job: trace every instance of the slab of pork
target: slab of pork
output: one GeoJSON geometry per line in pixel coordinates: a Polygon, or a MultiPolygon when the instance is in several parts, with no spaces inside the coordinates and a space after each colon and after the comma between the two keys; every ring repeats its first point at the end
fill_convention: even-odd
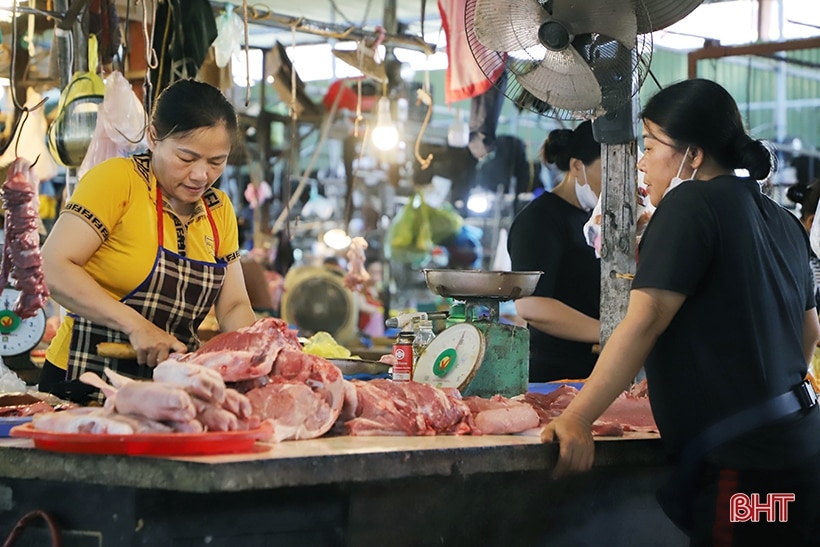
{"type": "Polygon", "coordinates": [[[411,382],[393,382],[382,378],[366,382],[355,380],[348,382],[349,386],[346,390],[345,405],[342,414],[344,418],[342,425],[347,433],[354,436],[373,435],[408,435],[466,434],[470,432],[470,409],[461,398],[457,390],[436,388],[426,384],[411,382]]]}
{"type": "Polygon", "coordinates": [[[482,434],[486,435],[519,433],[531,429],[537,428],[540,423],[539,415],[531,405],[521,402],[506,398],[500,395],[495,395],[488,399],[473,396],[465,397],[464,401],[470,409],[474,423],[473,434],[482,434]]]}
{"type": "Polygon", "coordinates": [[[252,325],[238,330],[219,334],[207,342],[195,352],[184,354],[174,354],[172,358],[182,361],[194,363],[218,372],[226,382],[237,382],[266,376],[270,373],[279,352],[284,348],[301,349],[296,333],[289,328],[285,322],[274,318],[259,319],[252,325]]]}
{"type": "Polygon", "coordinates": [[[274,437],[276,441],[308,439],[319,437],[331,429],[338,417],[344,401],[344,390],[343,377],[339,369],[324,358],[304,353],[300,350],[281,347],[266,385],[255,388],[246,393],[253,409],[253,415],[263,419],[273,420],[274,426],[274,437]]]}

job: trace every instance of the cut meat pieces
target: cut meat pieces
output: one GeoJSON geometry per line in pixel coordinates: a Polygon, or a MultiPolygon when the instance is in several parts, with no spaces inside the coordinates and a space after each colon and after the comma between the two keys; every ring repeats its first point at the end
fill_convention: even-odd
{"type": "Polygon", "coordinates": [[[219,372],[226,382],[237,382],[262,377],[269,374],[280,350],[287,348],[302,351],[296,333],[288,327],[285,322],[274,318],[264,318],[247,327],[215,336],[195,352],[184,354],[175,354],[172,358],[182,361],[195,363],[219,372]]]}
{"type": "Polygon", "coordinates": [[[539,415],[531,405],[521,402],[506,398],[500,395],[496,395],[488,399],[472,396],[464,399],[472,414],[474,423],[473,434],[482,434],[486,435],[518,433],[539,427],[540,423],[539,415]]]}
{"type": "Polygon", "coordinates": [[[152,374],[154,381],[167,383],[183,389],[191,395],[210,401],[221,403],[225,398],[225,382],[218,372],[193,363],[179,361],[172,359],[168,359],[156,365],[152,374]]]}
{"type": "MultiPolygon", "coordinates": [[[[629,392],[624,392],[617,398],[612,403],[592,426],[592,434],[598,436],[622,436],[625,431],[649,432],[657,433],[658,429],[653,416],[647,395],[635,396],[630,393],[646,393],[646,388],[634,388],[629,392]]],[[[538,414],[542,426],[548,423],[562,413],[578,393],[577,388],[567,385],[563,385],[549,394],[534,393],[530,392],[516,398],[521,401],[530,404],[538,414]]]]}
{"type": "Polygon", "coordinates": [[[167,425],[139,416],[121,414],[105,408],[82,407],[63,411],[35,415],[32,424],[36,429],[64,433],[121,434],[148,433],[171,433],[175,430],[167,425]]]}
{"type": "Polygon", "coordinates": [[[331,429],[338,418],[345,398],[343,378],[339,369],[323,358],[289,349],[283,349],[279,353],[266,385],[253,389],[246,394],[251,404],[254,416],[264,420],[272,420],[274,424],[274,437],[275,441],[306,439],[319,437],[331,429]]]}
{"type": "Polygon", "coordinates": [[[351,435],[408,435],[465,434],[471,431],[469,421],[471,417],[470,410],[456,390],[444,390],[425,384],[410,382],[395,383],[389,380],[378,379],[367,382],[355,380],[350,382],[353,388],[346,390],[344,417],[353,416],[342,424],[345,430],[351,435]]]}

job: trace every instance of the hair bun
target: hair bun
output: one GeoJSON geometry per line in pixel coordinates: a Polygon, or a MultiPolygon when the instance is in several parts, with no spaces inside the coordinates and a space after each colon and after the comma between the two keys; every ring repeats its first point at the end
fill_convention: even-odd
{"type": "Polygon", "coordinates": [[[762,180],[766,179],[775,167],[775,159],[771,152],[762,141],[753,139],[744,133],[734,138],[733,145],[737,165],[747,170],[750,176],[756,180],[762,180]]]}
{"type": "Polygon", "coordinates": [[[570,146],[573,131],[569,129],[555,129],[549,133],[543,147],[542,159],[547,163],[555,164],[560,169],[564,171],[568,169],[570,146]]]}

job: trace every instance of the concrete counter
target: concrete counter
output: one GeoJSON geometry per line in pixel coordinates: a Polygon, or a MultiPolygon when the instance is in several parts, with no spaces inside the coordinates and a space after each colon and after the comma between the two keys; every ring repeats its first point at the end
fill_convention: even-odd
{"type": "Polygon", "coordinates": [[[686,545],[685,538],[662,516],[653,499],[666,470],[665,456],[657,436],[632,434],[632,438],[597,440],[595,468],[588,474],[555,481],[548,476],[557,458],[557,445],[542,445],[536,437],[519,436],[363,437],[331,437],[273,445],[262,443],[254,454],[175,458],[164,458],[51,453],[32,448],[30,439],[0,440],[0,539],[27,510],[44,509],[59,518],[65,530],[65,545],[250,545],[544,545],[592,545],[604,540],[611,545],[686,545]]]}
{"type": "MultiPolygon", "coordinates": [[[[256,453],[212,456],[169,458],[56,453],[34,449],[29,439],[0,439],[0,478],[36,479],[187,492],[220,492],[323,485],[347,482],[367,482],[428,476],[469,475],[484,473],[549,470],[555,465],[558,446],[541,444],[536,436],[499,436],[357,437],[340,436],[275,444],[258,442],[256,453]]],[[[596,467],[606,467],[625,465],[660,466],[666,461],[657,435],[634,433],[625,438],[611,438],[596,441],[596,467]]]]}

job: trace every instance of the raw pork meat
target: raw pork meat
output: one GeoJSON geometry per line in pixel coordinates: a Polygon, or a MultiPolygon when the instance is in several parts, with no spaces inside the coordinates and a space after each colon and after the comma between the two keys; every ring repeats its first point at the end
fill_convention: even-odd
{"type": "Polygon", "coordinates": [[[365,252],[368,247],[367,241],[362,237],[354,237],[351,242],[347,252],[348,266],[348,271],[344,276],[343,281],[343,285],[351,291],[361,291],[370,279],[370,275],[365,267],[366,256],[365,252]]]}
{"type": "Polygon", "coordinates": [[[175,431],[187,433],[197,433],[205,431],[230,431],[260,428],[262,420],[252,415],[250,401],[236,390],[227,388],[218,373],[208,370],[197,371],[190,367],[201,367],[192,363],[167,362],[160,376],[172,379],[172,383],[157,381],[139,381],[131,379],[106,368],[104,372],[113,385],[106,384],[97,374],[86,372],[80,376],[80,380],[101,389],[106,397],[105,408],[117,415],[126,415],[161,422],[175,431]]]}
{"type": "Polygon", "coordinates": [[[266,385],[253,389],[246,393],[253,409],[253,415],[263,419],[271,419],[274,423],[274,439],[278,441],[316,438],[326,433],[335,423],[340,413],[344,400],[344,390],[343,377],[339,369],[324,358],[304,353],[300,350],[288,348],[279,348],[274,366],[266,385]]]}
{"type": "Polygon", "coordinates": [[[172,359],[168,359],[155,366],[152,375],[155,382],[167,383],[183,389],[190,394],[201,398],[207,401],[214,401],[221,404],[225,399],[225,384],[223,379],[217,371],[193,363],[179,361],[172,359]]]}
{"type": "Polygon", "coordinates": [[[439,389],[426,384],[411,382],[396,383],[389,380],[378,379],[367,382],[352,380],[345,391],[345,407],[342,413],[344,430],[351,435],[407,435],[465,434],[470,432],[470,410],[456,389],[439,389]]]}
{"type": "Polygon", "coordinates": [[[474,425],[472,433],[488,435],[517,433],[539,427],[540,423],[539,415],[531,405],[521,402],[506,398],[500,395],[495,395],[489,399],[472,396],[463,398],[473,416],[474,425]]]}
{"type": "Polygon", "coordinates": [[[122,434],[147,433],[173,433],[172,427],[143,417],[121,414],[105,408],[81,407],[58,412],[39,414],[33,418],[32,425],[37,429],[62,433],[122,434]]]}
{"type": "Polygon", "coordinates": [[[12,276],[14,288],[21,291],[11,310],[22,319],[31,318],[46,305],[50,294],[45,282],[42,270],[42,258],[40,250],[38,197],[39,181],[33,170],[31,162],[19,157],[10,164],[6,182],[2,186],[2,200],[5,211],[5,236],[0,273],[0,293],[12,276]]]}
{"type": "MultiPolygon", "coordinates": [[[[625,431],[658,432],[647,396],[634,396],[627,392],[623,392],[592,425],[592,434],[598,436],[622,436],[625,431]]],[[[542,426],[561,414],[579,392],[572,386],[564,385],[549,394],[528,393],[515,398],[531,405],[539,415],[542,426]]],[[[638,388],[632,388],[645,392],[638,388]]]]}
{"type": "Polygon", "coordinates": [[[270,373],[279,352],[286,347],[302,351],[295,332],[289,329],[285,322],[274,318],[264,318],[247,327],[215,336],[195,352],[184,354],[173,354],[172,359],[194,363],[219,372],[225,382],[237,382],[266,376],[270,373]]]}

